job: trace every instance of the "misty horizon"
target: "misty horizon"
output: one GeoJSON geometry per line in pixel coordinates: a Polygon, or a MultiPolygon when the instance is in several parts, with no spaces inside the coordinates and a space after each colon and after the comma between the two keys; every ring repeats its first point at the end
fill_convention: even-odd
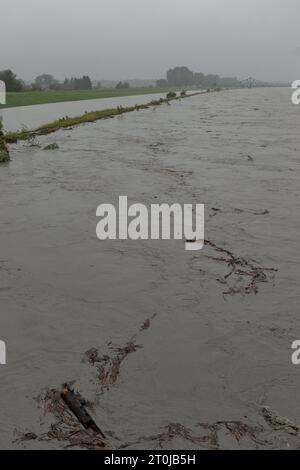
{"type": "Polygon", "coordinates": [[[222,1],[200,0],[190,0],[184,3],[178,0],[143,2],[139,0],[117,0],[105,1],[89,0],[75,7],[70,0],[53,0],[51,4],[34,0],[16,0],[13,4],[6,0],[2,0],[0,9],[1,17],[7,19],[1,24],[0,39],[2,45],[0,69],[11,69],[21,78],[28,81],[43,73],[51,73],[60,81],[66,77],[88,75],[94,80],[113,81],[123,79],[153,80],[165,77],[167,70],[176,66],[184,65],[193,71],[241,79],[252,76],[260,80],[272,82],[291,82],[299,77],[300,43],[296,11],[298,7],[297,0],[265,0],[263,5],[257,0],[226,0],[222,1]]]}

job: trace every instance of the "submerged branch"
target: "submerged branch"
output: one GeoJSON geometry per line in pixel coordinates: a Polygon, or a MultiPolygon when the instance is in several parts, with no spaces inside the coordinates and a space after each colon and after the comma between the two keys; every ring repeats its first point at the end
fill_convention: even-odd
{"type": "Polygon", "coordinates": [[[219,256],[207,256],[208,259],[221,263],[225,263],[230,270],[223,278],[216,279],[220,282],[227,285],[227,281],[235,274],[238,278],[248,278],[249,281],[240,285],[236,284],[227,288],[229,289],[223,292],[224,295],[248,294],[257,294],[259,290],[258,285],[260,283],[268,283],[271,279],[271,273],[275,274],[279,269],[263,267],[252,261],[252,262],[245,258],[234,255],[231,251],[216,245],[215,243],[209,240],[205,240],[205,245],[211,248],[214,252],[219,254],[219,256]]]}

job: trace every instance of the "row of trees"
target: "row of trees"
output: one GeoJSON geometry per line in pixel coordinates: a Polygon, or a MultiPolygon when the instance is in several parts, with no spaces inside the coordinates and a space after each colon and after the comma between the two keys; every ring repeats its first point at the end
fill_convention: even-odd
{"type": "Polygon", "coordinates": [[[92,89],[92,84],[91,80],[89,76],[84,76],[81,78],[67,78],[61,83],[50,74],[43,74],[35,78],[33,86],[35,89],[46,90],[44,89],[63,90],[85,90],[92,89]]]}
{"type": "MultiPolygon", "coordinates": [[[[34,82],[33,86],[37,89],[41,89],[43,90],[47,89],[62,90],[88,90],[93,88],[92,82],[89,76],[84,76],[81,78],[73,78],[69,79],[67,78],[62,82],[60,82],[51,75],[47,74],[44,74],[37,77],[34,82]]],[[[123,89],[130,88],[130,84],[128,82],[124,82],[120,81],[115,88],[118,89],[123,89]]],[[[97,82],[94,88],[101,88],[101,82],[97,82]]]]}
{"type": "Polygon", "coordinates": [[[89,76],[84,76],[81,78],[74,78],[68,79],[67,77],[63,83],[60,82],[56,79],[50,74],[43,74],[37,77],[31,85],[26,85],[22,80],[18,79],[16,75],[10,70],[4,70],[0,72],[0,80],[6,84],[6,90],[9,92],[18,92],[26,90],[44,90],[48,89],[57,90],[83,90],[92,89],[92,84],[91,80],[89,76]]]}
{"type": "MultiPolygon", "coordinates": [[[[0,80],[5,82],[7,91],[38,90],[88,90],[93,88],[92,82],[89,76],[86,75],[80,78],[67,78],[62,82],[58,81],[52,74],[43,74],[38,76],[31,85],[27,85],[21,80],[10,70],[0,71],[0,80]]],[[[201,88],[224,87],[236,87],[240,86],[240,82],[235,77],[223,78],[218,75],[198,73],[192,72],[188,67],[182,66],[168,70],[166,79],[157,80],[156,86],[160,88],[170,86],[174,87],[195,86],[201,88]]],[[[117,89],[121,89],[130,88],[130,83],[121,81],[116,86],[117,89]]],[[[95,88],[100,88],[101,84],[99,81],[95,88]]]]}
{"type": "Polygon", "coordinates": [[[223,78],[218,75],[214,75],[212,74],[206,75],[202,73],[195,73],[191,71],[188,67],[183,66],[170,69],[167,73],[167,78],[163,79],[157,80],[156,85],[158,87],[177,86],[175,87],[188,86],[196,86],[200,88],[219,87],[236,87],[240,85],[240,83],[237,78],[233,77],[223,78]]]}
{"type": "MultiPolygon", "coordinates": [[[[92,82],[89,76],[86,75],[80,78],[66,78],[62,83],[50,74],[43,74],[36,77],[33,83],[29,85],[27,85],[14,74],[11,70],[5,70],[0,72],[0,80],[5,82],[7,91],[12,92],[17,92],[27,90],[89,90],[93,88],[92,82]]],[[[126,89],[130,88],[130,83],[120,81],[116,86],[117,89],[126,89]]],[[[101,83],[97,82],[94,88],[101,88],[101,83]]]]}
{"type": "Polygon", "coordinates": [[[115,88],[118,89],[126,89],[130,88],[130,84],[127,82],[119,82],[116,86],[115,88]]]}

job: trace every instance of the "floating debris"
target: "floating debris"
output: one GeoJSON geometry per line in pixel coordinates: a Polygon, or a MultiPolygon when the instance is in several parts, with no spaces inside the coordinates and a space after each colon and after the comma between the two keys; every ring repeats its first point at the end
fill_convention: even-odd
{"type": "Polygon", "coordinates": [[[151,322],[158,314],[154,314],[150,319],[146,319],[139,329],[128,341],[123,347],[118,347],[112,346],[110,342],[107,349],[109,349],[107,354],[101,354],[97,348],[92,348],[85,353],[83,358],[83,362],[89,362],[93,367],[95,364],[98,371],[98,380],[101,387],[101,391],[107,390],[116,383],[120,373],[121,366],[125,359],[131,354],[142,348],[142,346],[136,343],[137,338],[140,333],[150,328],[151,322]]]}
{"type": "Polygon", "coordinates": [[[107,354],[100,356],[99,352],[95,347],[85,353],[85,359],[87,359],[89,363],[93,365],[97,364],[98,376],[99,382],[100,382],[102,391],[105,389],[109,389],[117,380],[120,373],[120,369],[123,362],[126,359],[128,355],[138,350],[143,346],[138,345],[131,341],[122,348],[112,348],[112,353],[109,355],[107,354]]]}
{"type": "Polygon", "coordinates": [[[248,294],[257,294],[259,290],[257,286],[261,283],[266,283],[271,280],[270,273],[277,273],[279,269],[262,267],[253,261],[250,261],[243,257],[238,257],[228,250],[218,246],[210,240],[205,240],[205,245],[211,247],[216,252],[226,256],[207,256],[208,259],[226,264],[231,270],[221,278],[216,279],[222,284],[227,284],[228,279],[235,275],[239,278],[234,286],[229,286],[228,290],[223,292],[224,295],[248,294]],[[239,280],[244,277],[250,278],[250,282],[239,284],[239,280]]]}
{"type": "Polygon", "coordinates": [[[59,149],[59,145],[57,143],[54,143],[50,144],[44,147],[43,150],[55,150],[59,149]]]}
{"type": "Polygon", "coordinates": [[[232,445],[239,447],[241,439],[248,438],[257,447],[264,447],[268,445],[267,441],[257,437],[266,430],[261,426],[253,426],[241,421],[219,421],[215,423],[198,423],[194,426],[200,432],[196,432],[179,423],[169,423],[159,434],[142,437],[134,442],[124,444],[119,448],[124,449],[143,443],[155,442],[155,448],[161,449],[166,448],[176,439],[181,439],[190,443],[201,449],[214,450],[223,450],[220,436],[225,433],[229,434],[232,438],[232,445]]]}
{"type": "Polygon", "coordinates": [[[67,447],[75,447],[91,449],[102,449],[106,447],[105,436],[91,417],[86,408],[92,408],[92,404],[83,399],[79,393],[72,390],[70,384],[64,384],[60,390],[56,389],[48,389],[38,397],[38,402],[43,404],[45,414],[50,414],[54,417],[55,422],[51,424],[48,432],[44,433],[39,436],[31,432],[19,433],[15,442],[25,442],[33,440],[37,440],[41,442],[48,442],[52,440],[65,443],[67,447]]]}
{"type": "Polygon", "coordinates": [[[212,214],[211,213],[209,217],[211,218],[215,217],[218,213],[222,212],[222,210],[218,208],[213,207],[211,208],[212,214]]]}
{"type": "Polygon", "coordinates": [[[266,209],[265,210],[257,211],[253,212],[254,215],[262,216],[265,215],[269,215],[270,213],[270,211],[266,209]]]}
{"type": "Polygon", "coordinates": [[[61,393],[61,397],[66,404],[79,421],[84,427],[86,429],[91,429],[95,433],[101,435],[102,438],[105,439],[105,435],[103,433],[99,428],[86,409],[86,403],[79,394],[77,394],[70,388],[69,384],[64,384],[63,389],[61,393]]]}
{"type": "Polygon", "coordinates": [[[283,430],[289,434],[296,435],[300,434],[300,426],[299,426],[291,421],[287,418],[279,416],[279,414],[275,412],[269,407],[262,407],[261,412],[262,415],[268,424],[271,425],[274,430],[283,430]]]}
{"type": "MultiPolygon", "coordinates": [[[[106,434],[102,431],[91,416],[90,412],[98,402],[98,393],[96,397],[95,403],[85,400],[79,392],[75,391],[72,387],[75,381],[63,384],[60,389],[47,389],[39,395],[36,401],[43,406],[44,414],[51,414],[55,421],[50,427],[48,431],[39,436],[31,431],[27,431],[23,433],[17,432],[17,439],[13,442],[25,442],[35,440],[43,442],[54,440],[65,443],[67,447],[75,447],[99,450],[108,447],[106,434]]],[[[113,352],[111,355],[100,355],[96,348],[92,348],[84,354],[84,361],[96,366],[98,370],[98,377],[103,391],[108,389],[115,384],[120,373],[121,365],[128,355],[136,351],[142,347],[134,343],[137,336],[150,328],[151,320],[155,318],[157,314],[155,314],[150,318],[145,320],[138,330],[122,348],[118,347],[111,348],[113,352]]],[[[108,436],[113,433],[107,433],[108,436]]]]}
{"type": "MultiPolygon", "coordinates": [[[[171,92],[167,93],[167,96],[166,96],[168,100],[171,99],[172,99],[176,98],[177,94],[176,96],[176,92],[171,92]]],[[[183,94],[182,97],[184,96],[183,94]]]]}

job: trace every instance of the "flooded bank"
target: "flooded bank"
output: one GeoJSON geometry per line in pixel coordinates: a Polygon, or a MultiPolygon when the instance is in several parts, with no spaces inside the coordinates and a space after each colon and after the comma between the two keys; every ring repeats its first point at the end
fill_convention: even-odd
{"type": "Polygon", "coordinates": [[[0,367],[1,390],[0,448],[62,448],[70,443],[65,435],[60,441],[48,435],[51,423],[57,424],[53,413],[44,414],[43,403],[49,403],[48,389],[59,389],[63,383],[76,381],[74,386],[93,406],[92,416],[113,448],[246,448],[297,447],[300,431],[279,417],[286,417],[293,423],[300,423],[297,391],[300,385],[300,370],[291,363],[291,343],[300,337],[298,322],[299,290],[299,151],[298,108],[291,105],[289,89],[253,89],[207,94],[156,108],[132,113],[107,121],[101,121],[39,138],[40,148],[25,143],[11,146],[11,162],[0,167],[0,296],[1,300],[0,337],[6,343],[7,365],[0,367]],[[180,241],[99,241],[96,236],[96,207],[103,202],[117,203],[119,195],[127,195],[130,203],[206,203],[206,245],[201,252],[185,252],[180,241]],[[15,441],[20,433],[29,433],[29,442],[15,441]],[[45,152],[42,148],[55,142],[59,148],[45,152]]]}
{"type": "Polygon", "coordinates": [[[151,94],[149,95],[139,95],[97,99],[68,102],[46,104],[13,108],[0,109],[0,116],[3,116],[3,122],[6,131],[16,131],[23,128],[32,129],[47,123],[61,118],[65,116],[74,117],[90,111],[100,110],[120,106],[131,106],[148,103],[149,101],[158,99],[167,95],[165,94],[151,94]]]}

